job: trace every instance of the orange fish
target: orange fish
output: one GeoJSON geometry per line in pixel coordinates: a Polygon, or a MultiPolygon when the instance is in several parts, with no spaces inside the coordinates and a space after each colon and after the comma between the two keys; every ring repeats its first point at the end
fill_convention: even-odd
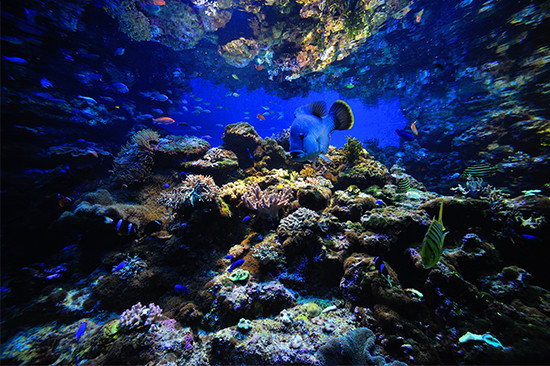
{"type": "Polygon", "coordinates": [[[265,68],[263,67],[265,66],[256,64],[255,66],[256,70],[261,71],[265,68]]]}
{"type": "Polygon", "coordinates": [[[257,116],[258,119],[263,120],[265,121],[266,119],[263,115],[258,113],[257,116]]]}
{"type": "Polygon", "coordinates": [[[410,127],[412,131],[415,134],[413,135],[418,135],[418,131],[415,125],[417,121],[414,121],[411,125],[410,127]]]}
{"type": "Polygon", "coordinates": [[[153,119],[155,123],[163,124],[168,125],[166,124],[171,124],[175,122],[175,120],[169,117],[161,117],[153,119]]]}
{"type": "Polygon", "coordinates": [[[163,0],[152,0],[149,2],[153,5],[162,6],[166,4],[167,3],[163,0]]]}

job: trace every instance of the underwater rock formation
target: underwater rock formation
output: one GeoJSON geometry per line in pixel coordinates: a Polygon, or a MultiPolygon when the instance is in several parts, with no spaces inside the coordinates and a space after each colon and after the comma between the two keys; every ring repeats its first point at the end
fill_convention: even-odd
{"type": "Polygon", "coordinates": [[[321,365],[383,365],[402,366],[407,364],[398,361],[386,363],[383,357],[373,354],[375,349],[375,335],[369,328],[358,328],[348,332],[342,337],[332,339],[320,348],[317,353],[320,360],[321,365]]]}

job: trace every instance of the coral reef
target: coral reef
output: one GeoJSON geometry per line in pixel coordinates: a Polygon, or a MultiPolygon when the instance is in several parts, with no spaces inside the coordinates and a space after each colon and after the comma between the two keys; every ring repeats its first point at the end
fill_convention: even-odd
{"type": "Polygon", "coordinates": [[[253,152],[262,144],[262,140],[255,130],[253,126],[245,122],[238,122],[240,123],[230,124],[226,126],[222,139],[224,143],[223,147],[234,152],[237,156],[239,161],[239,167],[244,168],[251,166],[253,162],[253,152]]]}
{"type": "Polygon", "coordinates": [[[231,173],[235,172],[238,168],[238,160],[236,155],[231,151],[218,148],[212,148],[206,152],[206,154],[200,159],[195,161],[182,163],[182,168],[192,173],[212,176],[215,181],[224,181],[228,179],[231,173]]]}
{"type": "Polygon", "coordinates": [[[241,38],[232,41],[224,45],[219,47],[219,52],[226,62],[232,66],[239,68],[242,68],[246,66],[258,55],[260,48],[258,42],[252,39],[246,39],[241,37],[241,38]]]}
{"type": "Polygon", "coordinates": [[[129,185],[129,184],[141,182],[151,174],[154,162],[154,147],[159,143],[159,134],[151,130],[146,129],[136,132],[131,139],[121,150],[113,162],[113,176],[115,180],[123,184],[129,185]]]}
{"type": "Polygon", "coordinates": [[[185,158],[194,159],[202,156],[210,149],[210,145],[206,140],[193,136],[186,136],[188,135],[178,136],[169,135],[159,139],[158,143],[154,150],[159,153],[170,155],[181,155],[187,157],[185,158]]]}
{"type": "Polygon", "coordinates": [[[375,352],[375,335],[369,328],[358,328],[348,332],[341,337],[332,339],[324,345],[320,347],[317,354],[321,365],[328,365],[344,364],[348,365],[385,365],[402,366],[407,364],[398,361],[386,363],[383,356],[377,356],[375,352]]]}
{"type": "Polygon", "coordinates": [[[182,183],[168,192],[162,192],[159,198],[159,203],[160,203],[176,212],[186,206],[196,206],[202,203],[210,203],[215,202],[219,194],[219,188],[215,183],[212,177],[200,175],[188,175],[182,183]]]}
{"type": "Polygon", "coordinates": [[[129,309],[125,310],[120,317],[120,327],[123,328],[134,329],[139,330],[140,328],[153,329],[160,320],[162,315],[162,310],[159,306],[152,303],[147,306],[147,307],[138,302],[129,309]]]}
{"type": "Polygon", "coordinates": [[[278,216],[280,209],[288,205],[292,197],[292,189],[288,186],[282,188],[282,189],[269,192],[265,190],[263,192],[257,183],[253,183],[247,187],[246,191],[242,196],[242,200],[247,208],[258,211],[260,215],[274,219],[278,219],[278,216]]]}

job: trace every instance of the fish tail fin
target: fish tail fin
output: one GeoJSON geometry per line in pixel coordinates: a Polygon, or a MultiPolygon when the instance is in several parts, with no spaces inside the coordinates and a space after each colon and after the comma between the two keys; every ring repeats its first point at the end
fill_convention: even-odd
{"type": "Polygon", "coordinates": [[[351,107],[345,102],[341,100],[337,100],[331,107],[329,111],[329,115],[333,117],[334,121],[334,129],[339,130],[347,130],[351,129],[354,123],[354,118],[351,107]]]}
{"type": "Polygon", "coordinates": [[[442,219],[443,206],[444,200],[442,200],[440,205],[439,216],[439,220],[438,220],[441,224],[442,230],[445,231],[445,228],[443,224],[442,219]]]}

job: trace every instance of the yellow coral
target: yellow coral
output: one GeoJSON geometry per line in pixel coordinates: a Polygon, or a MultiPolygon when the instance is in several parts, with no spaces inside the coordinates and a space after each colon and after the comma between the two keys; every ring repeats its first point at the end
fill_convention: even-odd
{"type": "Polygon", "coordinates": [[[318,174],[315,173],[317,173],[315,169],[313,169],[311,165],[307,165],[309,166],[305,166],[300,172],[300,175],[303,177],[314,177],[318,174]]]}

